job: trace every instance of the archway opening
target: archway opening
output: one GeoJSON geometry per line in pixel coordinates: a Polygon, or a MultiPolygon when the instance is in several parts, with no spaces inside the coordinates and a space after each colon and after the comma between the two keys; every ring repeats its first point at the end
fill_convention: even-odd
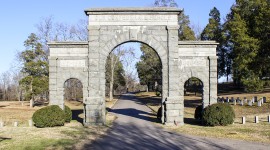
{"type": "Polygon", "coordinates": [[[123,115],[131,115],[130,111],[138,113],[132,114],[135,118],[143,119],[149,121],[157,122],[157,114],[158,110],[161,106],[162,100],[162,64],[160,59],[158,55],[155,50],[151,47],[144,43],[138,42],[126,42],[121,44],[114,48],[107,58],[105,67],[106,71],[105,75],[106,81],[106,88],[105,92],[107,109],[108,109],[115,113],[119,113],[123,115]],[[124,108],[118,109],[110,109],[110,102],[120,98],[120,95],[130,95],[124,97],[127,99],[135,102],[130,105],[124,108]],[[138,105],[136,104],[145,105],[150,108],[148,112],[144,112],[138,109],[135,109],[134,105],[138,105]],[[149,113],[152,108],[153,112],[149,113]],[[137,98],[131,98],[133,94],[133,96],[137,98]]]}
{"type": "Polygon", "coordinates": [[[203,105],[203,82],[199,79],[195,77],[191,77],[185,82],[184,87],[184,123],[191,124],[200,124],[200,120],[199,119],[195,119],[195,110],[198,106],[203,105]]]}
{"type": "Polygon", "coordinates": [[[75,78],[71,78],[67,80],[66,80],[64,84],[64,101],[65,105],[69,107],[72,111],[72,120],[75,120],[79,122],[79,123],[83,123],[84,116],[83,109],[83,85],[81,81],[75,78]]]}

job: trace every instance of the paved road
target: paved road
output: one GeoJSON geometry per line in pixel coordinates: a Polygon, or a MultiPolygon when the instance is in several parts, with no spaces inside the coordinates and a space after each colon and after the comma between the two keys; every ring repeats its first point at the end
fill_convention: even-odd
{"type": "Polygon", "coordinates": [[[114,113],[118,118],[115,122],[113,128],[109,131],[107,135],[91,144],[92,145],[85,145],[85,149],[104,150],[159,150],[173,150],[184,149],[188,150],[201,149],[232,149],[241,150],[239,149],[247,150],[252,149],[250,150],[268,149],[270,150],[270,145],[259,144],[225,139],[218,139],[198,137],[181,134],[178,134],[167,131],[151,123],[156,120],[151,119],[151,110],[140,102],[134,95],[130,94],[126,94],[119,100],[113,108],[111,113],[114,113]]]}

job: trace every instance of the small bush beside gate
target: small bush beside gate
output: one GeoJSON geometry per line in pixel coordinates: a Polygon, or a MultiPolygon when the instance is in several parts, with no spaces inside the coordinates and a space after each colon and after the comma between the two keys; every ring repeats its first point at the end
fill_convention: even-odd
{"type": "Polygon", "coordinates": [[[46,127],[63,126],[65,122],[70,122],[72,118],[72,113],[70,108],[66,106],[65,105],[65,110],[62,110],[59,106],[55,105],[51,105],[38,110],[34,113],[32,117],[33,121],[34,122],[36,127],[42,128],[46,127]]]}

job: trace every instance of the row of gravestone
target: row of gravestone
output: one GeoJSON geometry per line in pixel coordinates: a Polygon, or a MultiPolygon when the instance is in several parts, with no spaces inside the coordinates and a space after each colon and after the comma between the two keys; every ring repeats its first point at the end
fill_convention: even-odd
{"type": "Polygon", "coordinates": [[[255,104],[256,102],[258,107],[262,106],[262,104],[266,103],[266,97],[263,97],[259,99],[257,98],[259,97],[255,96],[251,99],[247,99],[245,96],[243,99],[241,99],[238,97],[235,99],[234,97],[228,98],[230,97],[223,98],[225,97],[218,97],[217,99],[217,103],[230,103],[230,102],[234,104],[235,105],[239,104],[239,105],[243,106],[244,104],[248,104],[249,106],[253,106],[254,102],[255,104]]]}
{"type": "MultiPolygon", "coordinates": [[[[253,122],[258,123],[259,123],[259,116],[255,116],[255,121],[253,122]]],[[[242,119],[242,124],[245,124],[246,122],[246,117],[243,116],[242,119]]],[[[267,118],[267,122],[270,123],[270,114],[267,118]]]]}
{"type": "MultiPolygon", "coordinates": [[[[33,121],[32,120],[28,120],[28,124],[30,128],[31,127],[33,126],[33,121]]],[[[0,128],[3,128],[5,125],[4,121],[0,121],[0,128]]],[[[13,121],[13,126],[16,127],[18,127],[19,123],[20,122],[16,121],[14,123],[13,121]]]]}

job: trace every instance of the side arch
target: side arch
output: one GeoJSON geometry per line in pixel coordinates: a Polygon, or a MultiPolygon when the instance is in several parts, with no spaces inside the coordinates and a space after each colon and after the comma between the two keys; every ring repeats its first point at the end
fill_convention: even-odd
{"type": "Polygon", "coordinates": [[[78,71],[74,71],[73,73],[69,72],[67,72],[62,76],[58,78],[57,79],[57,88],[56,90],[57,94],[56,101],[50,101],[52,105],[55,104],[61,106],[62,109],[64,106],[64,85],[67,80],[72,79],[78,79],[82,84],[83,96],[83,100],[85,100],[88,96],[88,89],[87,91],[88,83],[88,77],[87,75],[83,73],[78,71]]]}
{"type": "MultiPolygon", "coordinates": [[[[183,88],[185,83],[185,82],[191,78],[194,77],[200,80],[201,80],[201,81],[203,85],[203,90],[202,88],[203,92],[202,90],[203,98],[202,96],[203,100],[203,105],[204,107],[208,106],[210,102],[209,101],[209,81],[207,79],[208,76],[206,74],[202,73],[196,74],[190,74],[192,73],[181,76],[181,80],[180,80],[182,84],[183,88]]],[[[184,91],[180,91],[182,95],[184,95],[184,91]]]]}

